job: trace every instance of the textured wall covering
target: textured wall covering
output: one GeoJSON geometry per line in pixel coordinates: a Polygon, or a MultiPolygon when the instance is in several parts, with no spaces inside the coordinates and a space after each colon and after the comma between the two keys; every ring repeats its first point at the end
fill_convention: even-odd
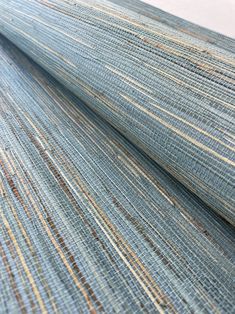
{"type": "Polygon", "coordinates": [[[22,49],[122,133],[203,200],[233,224],[235,223],[235,201],[234,184],[235,172],[234,117],[234,80],[235,66],[234,55],[207,42],[177,31],[163,23],[146,18],[110,2],[99,0],[64,0],[60,1],[52,0],[43,1],[37,0],[28,1],[2,0],[0,4],[0,25],[2,33],[22,49]]]}
{"type": "Polygon", "coordinates": [[[233,313],[234,239],[234,229],[184,187],[147,157],[142,154],[116,131],[90,110],[79,100],[58,84],[54,79],[25,57],[20,51],[1,37],[0,44],[0,161],[0,313],[94,313],[98,312],[119,313],[233,313]]]}
{"type": "MultiPolygon", "coordinates": [[[[208,29],[195,24],[173,15],[151,5],[147,4],[143,1],[137,0],[109,0],[112,2],[128,9],[137,13],[165,24],[171,27],[194,37],[202,40],[212,44],[216,46],[234,53],[235,49],[235,40],[231,38],[208,29]]],[[[187,3],[190,5],[190,2],[187,3]]]]}

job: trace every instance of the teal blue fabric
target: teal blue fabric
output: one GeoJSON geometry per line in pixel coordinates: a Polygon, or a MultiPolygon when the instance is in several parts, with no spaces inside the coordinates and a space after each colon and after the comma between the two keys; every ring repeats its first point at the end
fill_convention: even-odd
{"type": "Polygon", "coordinates": [[[213,211],[158,165],[136,149],[131,143],[50,76],[5,39],[0,37],[0,93],[1,97],[0,118],[0,180],[1,184],[0,211],[0,313],[198,313],[232,313],[234,306],[233,290],[234,260],[234,228],[222,219],[213,211]]]}
{"type": "Polygon", "coordinates": [[[55,0],[41,1],[37,0],[27,1],[1,0],[0,25],[2,33],[75,94],[132,142],[233,225],[235,224],[235,170],[234,119],[235,71],[234,54],[213,44],[189,35],[170,26],[104,0],[59,1],[55,0]]]}
{"type": "Polygon", "coordinates": [[[136,0],[0,0],[0,314],[15,313],[113,314],[146,313],[183,313],[230,314],[234,312],[235,240],[235,63],[234,53],[235,40],[205,29],[136,0]]]}

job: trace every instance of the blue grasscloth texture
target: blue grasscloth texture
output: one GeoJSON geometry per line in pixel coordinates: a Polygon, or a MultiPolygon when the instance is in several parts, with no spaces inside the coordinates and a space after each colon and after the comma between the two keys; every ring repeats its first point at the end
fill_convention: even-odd
{"type": "Polygon", "coordinates": [[[0,78],[1,97],[0,118],[1,193],[0,204],[1,237],[0,242],[0,267],[1,271],[0,300],[1,313],[182,313],[232,313],[234,304],[232,287],[234,270],[234,228],[226,222],[154,162],[142,154],[113,128],[91,111],[83,103],[37,66],[5,39],[1,39],[0,78]]]}
{"type": "MultiPolygon", "coordinates": [[[[35,0],[29,1],[1,0],[0,26],[3,34],[11,40],[37,62],[125,136],[221,215],[231,223],[235,225],[235,203],[234,182],[235,174],[234,117],[234,77],[235,69],[234,54],[228,51],[229,39],[224,38],[225,49],[180,31],[166,24],[104,0],[65,0],[61,1],[51,0],[45,1],[35,0]]],[[[234,39],[229,41],[234,45],[234,39]]]]}
{"type": "Polygon", "coordinates": [[[235,49],[235,39],[231,38],[224,35],[192,23],[181,18],[173,15],[139,0],[109,0],[112,2],[125,8],[144,16],[164,24],[179,31],[187,34],[193,37],[209,43],[215,46],[226,50],[234,53],[235,49]]]}
{"type": "Polygon", "coordinates": [[[235,109],[235,75],[234,40],[205,29],[135,0],[29,0],[0,0],[0,67],[0,314],[15,313],[113,314],[146,313],[210,313],[233,314],[235,307],[234,292],[235,262],[235,109]]]}

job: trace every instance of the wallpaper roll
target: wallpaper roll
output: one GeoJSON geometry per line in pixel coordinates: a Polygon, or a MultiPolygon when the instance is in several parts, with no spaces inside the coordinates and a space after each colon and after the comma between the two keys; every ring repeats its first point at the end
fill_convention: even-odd
{"type": "Polygon", "coordinates": [[[91,110],[7,41],[0,38],[0,221],[1,228],[0,237],[0,305],[1,313],[205,313],[232,313],[234,301],[232,288],[234,267],[234,229],[169,174],[144,155],[91,110]]]}
{"type": "Polygon", "coordinates": [[[232,224],[235,224],[235,195],[234,190],[235,164],[234,89],[235,67],[234,54],[228,52],[170,27],[104,0],[49,0],[45,1],[39,0],[2,0],[0,6],[0,24],[2,33],[24,51],[63,84],[76,94],[88,105],[130,140],[232,224]]]}
{"type": "Polygon", "coordinates": [[[112,2],[126,8],[139,14],[160,22],[165,24],[179,31],[187,34],[191,36],[204,41],[212,44],[218,47],[229,51],[234,53],[235,49],[235,41],[234,39],[224,35],[200,26],[183,19],[174,15],[164,11],[158,8],[139,0],[109,0],[112,2]]]}

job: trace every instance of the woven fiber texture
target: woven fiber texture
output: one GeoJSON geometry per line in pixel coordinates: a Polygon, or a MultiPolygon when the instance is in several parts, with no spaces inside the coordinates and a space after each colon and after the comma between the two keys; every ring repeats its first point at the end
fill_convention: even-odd
{"type": "Polygon", "coordinates": [[[111,0],[109,1],[126,8],[139,14],[160,22],[165,24],[179,31],[187,34],[191,36],[204,41],[212,44],[218,47],[229,51],[234,53],[235,49],[235,39],[231,38],[195,24],[181,18],[173,15],[160,9],[139,0],[111,0]]]}
{"type": "Polygon", "coordinates": [[[6,40],[0,39],[0,90],[1,94],[0,117],[0,211],[0,280],[0,313],[94,313],[98,312],[115,313],[212,313],[223,312],[232,313],[234,300],[232,291],[234,268],[234,228],[203,203],[170,175],[137,149],[69,92],[6,40]]]}
{"type": "Polygon", "coordinates": [[[23,50],[117,129],[204,201],[231,223],[235,225],[235,195],[234,191],[235,167],[234,89],[235,67],[234,55],[215,46],[173,29],[166,25],[135,13],[107,1],[97,0],[49,0],[45,1],[35,0],[1,0],[0,5],[0,24],[2,33],[23,50]]]}

